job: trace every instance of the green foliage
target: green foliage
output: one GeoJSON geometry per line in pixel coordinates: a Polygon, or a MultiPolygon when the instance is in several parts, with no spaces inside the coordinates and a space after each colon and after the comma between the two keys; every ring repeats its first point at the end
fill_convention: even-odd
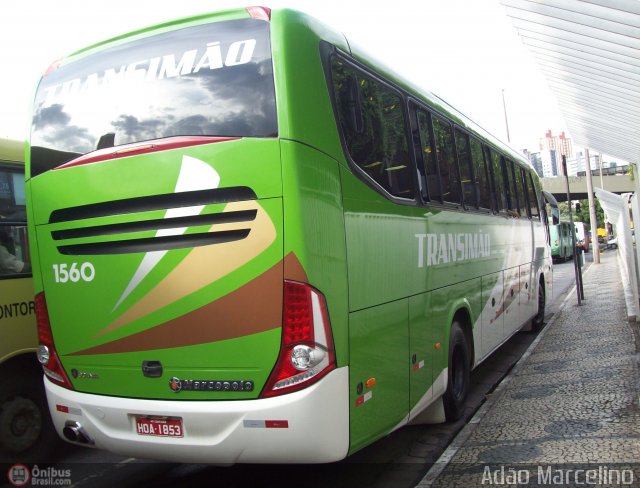
{"type": "MultiPolygon", "coordinates": [[[[577,212],[573,211],[573,219],[577,222],[586,222],[590,227],[590,220],[589,203],[588,199],[579,201],[581,206],[581,212],[577,212]]],[[[597,198],[595,200],[597,227],[604,227],[605,221],[604,212],[597,198]]],[[[568,207],[567,202],[561,202],[559,205],[561,217],[561,220],[569,220],[568,207]],[[563,211],[565,212],[563,217],[563,211]]]]}

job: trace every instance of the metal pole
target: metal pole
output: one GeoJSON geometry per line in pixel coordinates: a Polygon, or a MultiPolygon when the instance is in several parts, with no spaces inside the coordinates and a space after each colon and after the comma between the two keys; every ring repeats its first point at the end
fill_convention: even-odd
{"type": "Polygon", "coordinates": [[[505,98],[504,93],[504,89],[502,89],[502,93],[503,109],[505,121],[506,130],[507,140],[510,144],[510,138],[508,122],[507,115],[505,98]]]}
{"type": "Polygon", "coordinates": [[[593,245],[592,248],[594,264],[600,264],[600,252],[597,231],[597,225],[595,205],[595,200],[594,196],[590,160],[589,149],[585,148],[587,187],[589,206],[589,210],[591,226],[592,241],[593,245]]]}
{"type": "Polygon", "coordinates": [[[600,181],[601,185],[600,188],[604,190],[603,174],[602,167],[603,169],[602,163],[603,165],[602,157],[602,153],[599,153],[599,169],[600,181]]]}
{"type": "Polygon", "coordinates": [[[581,269],[579,265],[579,257],[577,254],[577,247],[575,227],[572,214],[571,201],[571,197],[568,177],[567,173],[566,156],[562,154],[562,168],[563,166],[565,180],[570,223],[571,237],[573,253],[574,271],[575,275],[577,296],[578,305],[581,305],[581,302],[584,296],[582,281],[581,269]]]}

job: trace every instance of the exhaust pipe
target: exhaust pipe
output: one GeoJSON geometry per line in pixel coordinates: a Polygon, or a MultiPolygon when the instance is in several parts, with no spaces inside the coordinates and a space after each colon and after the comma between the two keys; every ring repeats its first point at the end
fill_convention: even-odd
{"type": "Polygon", "coordinates": [[[67,421],[62,431],[63,435],[67,440],[71,442],[89,445],[93,445],[94,443],[93,439],[89,436],[79,422],[73,421],[67,421]]]}

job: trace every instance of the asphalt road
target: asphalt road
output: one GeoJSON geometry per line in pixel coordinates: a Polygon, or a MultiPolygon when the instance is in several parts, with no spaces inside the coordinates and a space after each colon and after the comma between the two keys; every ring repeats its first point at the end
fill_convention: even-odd
{"type": "MultiPolygon", "coordinates": [[[[51,466],[70,469],[72,486],[98,488],[198,486],[233,488],[238,487],[258,487],[289,483],[307,488],[316,487],[342,487],[409,488],[416,485],[499,382],[509,371],[535,338],[536,334],[520,331],[472,373],[472,388],[464,418],[455,423],[433,425],[407,426],[367,447],[344,461],[328,465],[238,465],[230,467],[218,467],[207,465],[175,464],[120,457],[104,451],[83,448],[67,445],[61,449],[57,463],[51,466]]],[[[554,265],[554,292],[546,307],[547,320],[557,311],[575,282],[573,261],[554,265]]],[[[587,253],[585,266],[590,265],[592,253],[587,253]]],[[[574,294],[569,300],[576,299],[574,294]]]]}

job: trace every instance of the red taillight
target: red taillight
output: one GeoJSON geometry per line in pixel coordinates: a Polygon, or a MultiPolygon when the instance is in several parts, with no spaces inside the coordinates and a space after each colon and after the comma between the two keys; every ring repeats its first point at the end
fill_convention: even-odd
{"type": "Polygon", "coordinates": [[[251,7],[247,7],[246,9],[249,14],[253,19],[262,20],[269,22],[271,13],[270,9],[266,7],[258,6],[253,6],[251,7]]]}
{"type": "Polygon", "coordinates": [[[300,390],[314,383],[336,367],[335,355],[326,303],[323,295],[310,285],[286,280],[284,287],[282,339],[279,357],[262,393],[262,398],[275,396],[300,390]]]}
{"type": "Polygon", "coordinates": [[[38,335],[40,345],[38,351],[38,358],[43,368],[45,374],[50,380],[59,385],[69,389],[74,389],[65,372],[62,366],[54,346],[53,336],[50,324],[45,296],[42,291],[35,296],[35,308],[37,320],[38,335]]]}

